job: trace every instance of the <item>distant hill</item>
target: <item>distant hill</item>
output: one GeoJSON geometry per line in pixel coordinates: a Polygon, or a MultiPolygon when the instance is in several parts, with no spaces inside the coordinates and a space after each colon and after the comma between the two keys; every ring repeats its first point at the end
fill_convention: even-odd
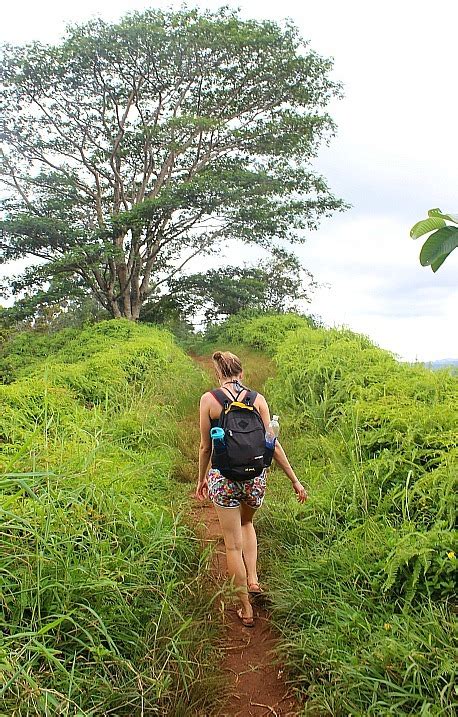
{"type": "Polygon", "coordinates": [[[447,358],[449,359],[444,359],[427,362],[422,362],[427,366],[434,370],[450,367],[458,368],[458,359],[447,358]]]}

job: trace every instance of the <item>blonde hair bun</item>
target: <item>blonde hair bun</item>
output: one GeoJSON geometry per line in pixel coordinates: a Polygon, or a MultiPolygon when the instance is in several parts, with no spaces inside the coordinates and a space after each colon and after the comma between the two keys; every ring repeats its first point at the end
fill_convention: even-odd
{"type": "Polygon", "coordinates": [[[212,359],[219,374],[224,378],[228,378],[242,374],[242,366],[241,361],[237,355],[227,352],[215,351],[212,356],[212,359]]]}

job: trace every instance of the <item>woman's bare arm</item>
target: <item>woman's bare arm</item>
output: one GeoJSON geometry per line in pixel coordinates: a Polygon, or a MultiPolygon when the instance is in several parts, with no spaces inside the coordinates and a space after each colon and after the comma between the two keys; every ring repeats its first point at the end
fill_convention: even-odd
{"type": "Polygon", "coordinates": [[[209,410],[210,406],[211,396],[207,393],[202,396],[200,403],[200,435],[199,458],[199,476],[196,491],[196,496],[200,501],[208,496],[207,476],[207,472],[212,450],[210,435],[210,427],[211,427],[209,410]]]}

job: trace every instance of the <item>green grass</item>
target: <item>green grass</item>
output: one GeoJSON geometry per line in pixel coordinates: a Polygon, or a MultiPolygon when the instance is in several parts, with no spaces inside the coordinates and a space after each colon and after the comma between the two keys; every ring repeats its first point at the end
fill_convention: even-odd
{"type": "MultiPolygon", "coordinates": [[[[456,589],[456,510],[457,454],[456,440],[458,381],[447,372],[434,373],[422,367],[398,365],[392,355],[374,346],[367,338],[345,330],[313,328],[304,324],[289,327],[287,317],[258,318],[237,323],[236,331],[251,345],[269,352],[276,366],[275,376],[268,379],[264,389],[272,410],[280,415],[282,442],[300,479],[309,487],[310,501],[303,506],[298,505],[288,480],[275,469],[270,476],[268,498],[258,518],[262,575],[270,585],[273,619],[282,636],[281,651],[293,683],[304,697],[304,715],[361,716],[398,715],[453,716],[458,708],[456,685],[456,620],[453,602],[456,589]]],[[[224,340],[224,325],[220,330],[220,341],[224,340]]],[[[229,325],[228,339],[235,330],[229,325]]]]}
{"type": "MultiPolygon", "coordinates": [[[[186,510],[188,487],[173,480],[179,446],[177,427],[192,407],[204,384],[203,375],[175,344],[167,332],[121,322],[105,322],[77,334],[71,331],[63,342],[58,335],[48,338],[52,348],[44,361],[31,361],[17,371],[17,379],[0,388],[0,437],[2,448],[0,563],[1,583],[0,710],[7,714],[99,715],[182,714],[184,704],[189,715],[205,713],[215,697],[218,686],[214,649],[215,629],[208,620],[212,599],[205,588],[208,557],[179,513],[186,510]],[[176,390],[186,384],[188,391],[176,390]]],[[[30,356],[36,338],[32,333],[27,337],[30,356]]]]}
{"type": "MultiPolygon", "coordinates": [[[[211,596],[205,590],[208,561],[189,526],[187,499],[195,481],[198,399],[213,381],[180,350],[167,332],[122,321],[108,321],[88,329],[41,336],[32,333],[11,339],[0,360],[4,385],[0,387],[1,502],[0,561],[1,580],[0,713],[23,715],[209,715],[219,690],[211,596]]],[[[300,507],[287,479],[274,470],[270,476],[268,499],[258,518],[262,575],[270,583],[272,616],[282,636],[281,650],[293,684],[305,699],[304,715],[453,717],[457,709],[454,598],[456,579],[456,464],[457,380],[448,373],[401,365],[365,338],[349,331],[312,328],[305,318],[288,315],[233,319],[191,349],[206,356],[216,348],[240,354],[247,384],[266,393],[272,412],[280,414],[281,437],[297,473],[310,490],[310,502],[300,507]]]]}

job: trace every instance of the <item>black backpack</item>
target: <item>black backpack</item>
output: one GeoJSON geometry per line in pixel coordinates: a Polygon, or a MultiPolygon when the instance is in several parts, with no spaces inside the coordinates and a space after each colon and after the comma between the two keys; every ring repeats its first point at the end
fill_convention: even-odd
{"type": "Polygon", "coordinates": [[[230,391],[232,399],[221,389],[214,389],[211,393],[222,406],[218,425],[225,431],[225,448],[212,452],[212,467],[217,469],[226,477],[236,481],[245,481],[260,475],[264,469],[269,466],[272,460],[273,450],[265,447],[265,427],[258,410],[253,406],[258,393],[242,387],[236,397],[230,391]],[[242,402],[238,400],[239,396],[245,389],[247,392],[242,402]]]}

